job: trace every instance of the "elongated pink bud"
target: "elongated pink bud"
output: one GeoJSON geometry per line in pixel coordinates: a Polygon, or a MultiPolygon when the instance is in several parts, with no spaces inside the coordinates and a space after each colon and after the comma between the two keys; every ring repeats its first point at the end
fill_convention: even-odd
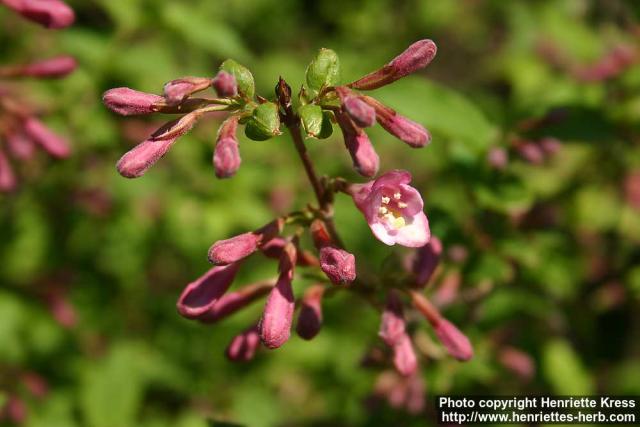
{"type": "Polygon", "coordinates": [[[24,76],[53,78],[65,76],[74,71],[77,66],[77,61],[72,56],[64,55],[32,63],[22,67],[22,72],[20,73],[24,76]]]}
{"type": "Polygon", "coordinates": [[[67,27],[73,23],[75,19],[75,15],[72,9],[63,2],[59,0],[3,0],[0,2],[11,8],[27,19],[34,21],[48,28],[55,29],[67,27]]]}
{"type": "Polygon", "coordinates": [[[186,286],[179,298],[177,304],[177,311],[184,317],[191,319],[195,319],[209,311],[225,293],[232,283],[239,267],[238,263],[225,266],[217,266],[212,268],[205,274],[186,286]]]}
{"type": "Polygon", "coordinates": [[[5,140],[7,144],[7,147],[12,156],[18,159],[24,160],[28,160],[32,158],[35,152],[35,145],[32,139],[28,138],[22,131],[12,131],[5,134],[5,140]]]}
{"type": "Polygon", "coordinates": [[[399,79],[415,72],[425,67],[432,61],[436,54],[437,48],[434,42],[428,39],[424,39],[416,42],[409,46],[406,50],[396,57],[389,63],[381,68],[348,85],[350,88],[361,90],[373,90],[389,84],[399,79]]]}
{"type": "Polygon", "coordinates": [[[159,111],[160,107],[166,105],[165,99],[161,96],[138,91],[125,87],[121,87],[107,90],[103,96],[103,102],[106,107],[116,113],[124,116],[150,114],[159,111]]]}
{"type": "Polygon", "coordinates": [[[183,77],[185,78],[176,79],[169,82],[164,85],[164,95],[168,105],[178,105],[191,95],[194,93],[204,90],[210,87],[212,83],[212,80],[208,78],[196,77],[183,77]]]}
{"type": "Polygon", "coordinates": [[[218,132],[217,140],[213,158],[213,161],[215,173],[218,178],[227,178],[233,176],[237,171],[240,166],[241,162],[239,151],[239,144],[236,134],[239,116],[232,116],[223,122],[218,132]]]}
{"type": "Polygon", "coordinates": [[[248,256],[257,250],[261,245],[266,243],[277,236],[282,230],[284,226],[284,222],[282,218],[278,218],[259,229],[252,232],[248,232],[228,239],[219,241],[213,244],[209,250],[208,257],[210,262],[217,265],[226,265],[240,260],[248,256]]]}
{"type": "Polygon", "coordinates": [[[379,168],[379,157],[375,151],[367,135],[361,128],[357,127],[349,117],[343,113],[337,113],[336,116],[338,123],[342,130],[346,147],[351,155],[354,167],[359,174],[366,177],[371,177],[375,176],[379,168]]]}
{"type": "Polygon", "coordinates": [[[405,333],[405,321],[403,313],[402,303],[396,290],[390,290],[387,295],[386,305],[382,314],[379,335],[386,344],[392,347],[398,342],[405,333]]]}
{"type": "Polygon", "coordinates": [[[198,320],[204,323],[211,323],[216,322],[229,316],[247,306],[268,293],[273,288],[275,283],[271,280],[266,282],[261,282],[245,286],[236,291],[226,293],[205,313],[198,317],[198,320]]]}
{"type": "Polygon", "coordinates": [[[404,376],[409,376],[413,374],[417,371],[417,358],[410,337],[404,332],[393,346],[393,360],[394,366],[399,373],[404,376]]]}
{"type": "Polygon", "coordinates": [[[5,151],[0,150],[0,192],[9,192],[15,189],[17,185],[17,181],[10,164],[8,159],[4,152],[5,151]]]}
{"type": "Polygon", "coordinates": [[[296,259],[296,248],[292,243],[288,243],[285,247],[281,256],[279,268],[280,274],[277,283],[268,296],[259,326],[260,336],[262,342],[267,348],[272,349],[280,347],[289,339],[293,317],[295,303],[292,286],[292,281],[296,259]]]}
{"type": "Polygon", "coordinates": [[[237,96],[238,92],[237,88],[237,84],[235,76],[225,71],[220,71],[213,80],[212,84],[218,96],[224,98],[229,97],[233,97],[237,96]]]}
{"type": "Polygon", "coordinates": [[[313,285],[307,289],[304,295],[297,323],[296,330],[299,336],[306,340],[310,340],[318,334],[321,328],[323,316],[322,313],[322,300],[324,293],[324,286],[320,285],[313,285]]]}
{"type": "Polygon", "coordinates": [[[26,135],[43,148],[50,155],[55,158],[67,158],[71,152],[70,148],[67,142],[59,136],[54,133],[39,120],[34,117],[28,117],[23,124],[23,128],[26,135]]]}
{"type": "Polygon", "coordinates": [[[434,326],[435,333],[450,355],[455,358],[461,361],[467,361],[473,357],[473,348],[468,338],[454,325],[445,318],[441,318],[434,326]]]}
{"type": "Polygon", "coordinates": [[[168,122],[153,133],[150,139],[157,140],[168,140],[177,138],[184,135],[191,130],[197,121],[204,114],[200,111],[197,110],[184,115],[178,119],[168,122]]]}
{"type": "Polygon", "coordinates": [[[507,166],[508,162],[508,154],[506,150],[502,147],[493,147],[488,150],[487,156],[487,163],[493,168],[498,170],[502,170],[507,166]]]}
{"type": "Polygon", "coordinates": [[[545,137],[539,141],[540,146],[545,154],[549,155],[553,155],[557,153],[562,147],[562,143],[558,139],[551,137],[545,137]]]}
{"type": "Polygon", "coordinates": [[[521,158],[527,162],[536,165],[541,164],[545,159],[545,154],[541,146],[534,142],[530,141],[525,141],[517,144],[516,148],[521,158]]]}
{"type": "Polygon", "coordinates": [[[39,399],[44,398],[49,392],[49,386],[46,380],[42,376],[35,372],[31,371],[27,371],[21,375],[21,379],[22,383],[31,395],[39,399]]]}
{"type": "Polygon", "coordinates": [[[136,178],[141,176],[162,157],[164,156],[175,142],[177,138],[165,140],[147,140],[141,143],[123,155],[118,162],[116,166],[117,170],[123,177],[130,178],[136,178]]]}
{"type": "Polygon", "coordinates": [[[337,87],[336,90],[342,102],[342,106],[344,110],[358,127],[369,127],[375,125],[376,114],[374,109],[364,101],[356,94],[354,92],[343,86],[344,87],[337,87]]]}
{"type": "Polygon", "coordinates": [[[257,325],[252,327],[233,338],[226,350],[226,355],[229,360],[236,362],[246,362],[252,360],[260,344],[260,339],[257,325]]]}
{"type": "Polygon", "coordinates": [[[522,378],[527,381],[532,379],[535,374],[536,369],[534,360],[530,355],[518,349],[511,347],[505,347],[499,352],[498,359],[503,366],[522,378]]]}
{"type": "Polygon", "coordinates": [[[362,99],[374,109],[376,114],[375,117],[379,124],[388,132],[405,143],[414,148],[420,148],[425,146],[431,142],[431,134],[421,125],[412,121],[405,117],[400,115],[394,110],[390,108],[373,98],[368,96],[363,96],[362,99]]]}
{"type": "Polygon", "coordinates": [[[428,243],[417,250],[412,267],[412,271],[415,277],[415,285],[418,287],[422,287],[426,286],[437,267],[439,263],[442,252],[442,243],[438,238],[432,235],[428,243]]]}
{"type": "Polygon", "coordinates": [[[454,271],[446,275],[439,284],[437,290],[431,297],[434,303],[435,304],[440,307],[444,307],[451,304],[457,300],[459,294],[459,290],[462,278],[459,271],[454,271]]]}
{"type": "Polygon", "coordinates": [[[10,395],[7,400],[2,409],[2,412],[6,413],[10,421],[14,423],[16,426],[24,424],[26,422],[28,414],[28,410],[26,404],[21,398],[16,395],[10,395]]]}

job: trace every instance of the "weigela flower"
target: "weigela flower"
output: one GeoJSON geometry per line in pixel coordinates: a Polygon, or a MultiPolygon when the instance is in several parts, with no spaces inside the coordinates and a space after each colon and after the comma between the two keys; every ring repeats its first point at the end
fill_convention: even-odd
{"type": "Polygon", "coordinates": [[[195,319],[204,314],[212,308],[225,293],[231,285],[239,267],[238,263],[224,266],[215,266],[202,276],[193,282],[188,284],[180,296],[177,303],[177,310],[183,316],[190,319],[195,319]]]}
{"type": "Polygon", "coordinates": [[[320,267],[333,284],[339,285],[353,282],[356,277],[356,273],[355,256],[343,249],[337,248],[333,243],[324,224],[321,220],[314,220],[310,226],[310,230],[315,246],[319,250],[320,260],[320,267]]]}
{"type": "Polygon", "coordinates": [[[238,90],[237,83],[235,77],[231,74],[225,71],[220,71],[213,80],[212,84],[218,96],[223,97],[234,97],[238,95],[238,90]]]}
{"type": "Polygon", "coordinates": [[[337,121],[343,133],[345,144],[352,158],[353,164],[357,172],[366,177],[371,177],[375,176],[379,168],[379,157],[372,145],[370,139],[364,131],[353,123],[351,119],[347,114],[338,112],[336,116],[337,121]]]}
{"type": "Polygon", "coordinates": [[[266,281],[247,285],[235,291],[226,293],[215,302],[208,310],[197,317],[198,320],[204,323],[211,323],[216,322],[238,311],[254,302],[259,298],[267,294],[273,287],[275,283],[272,281],[266,281]]]}
{"type": "Polygon", "coordinates": [[[302,304],[300,310],[297,321],[296,330],[299,336],[306,340],[310,340],[318,334],[322,325],[322,298],[324,294],[324,285],[313,285],[306,290],[302,300],[302,304]]]}
{"type": "Polygon", "coordinates": [[[118,114],[126,116],[131,115],[135,115],[150,114],[159,111],[161,106],[166,105],[165,99],[161,96],[138,91],[125,87],[120,87],[111,89],[105,92],[103,96],[103,103],[111,110],[118,114]]]}
{"type": "Polygon", "coordinates": [[[379,240],[388,245],[398,244],[409,247],[420,247],[426,245],[431,237],[427,218],[423,211],[423,202],[418,190],[408,185],[411,181],[411,176],[407,171],[397,170],[387,173],[368,183],[351,185],[348,190],[359,210],[363,213],[372,232],[379,240]]]}
{"type": "Polygon", "coordinates": [[[226,350],[226,355],[229,360],[236,362],[245,362],[253,359],[254,355],[260,344],[260,339],[257,326],[253,326],[233,338],[226,350]]]}
{"type": "Polygon", "coordinates": [[[176,105],[181,103],[192,94],[199,92],[211,87],[212,83],[212,79],[200,77],[185,77],[173,80],[165,84],[163,89],[165,98],[168,105],[176,105]]]}
{"type": "Polygon", "coordinates": [[[412,375],[416,372],[418,367],[416,354],[412,344],[411,339],[407,333],[403,333],[393,345],[393,362],[396,369],[401,375],[408,376],[412,375]]]}
{"type": "Polygon", "coordinates": [[[380,328],[378,334],[387,345],[391,346],[395,345],[405,333],[406,326],[402,308],[402,303],[396,290],[390,290],[387,295],[387,299],[385,308],[382,314],[380,328]]]}
{"type": "Polygon", "coordinates": [[[276,237],[282,230],[284,224],[283,219],[279,218],[257,230],[241,234],[237,236],[214,243],[209,250],[209,261],[217,265],[224,265],[236,262],[248,256],[257,250],[260,246],[265,244],[276,237]]]}
{"type": "Polygon", "coordinates": [[[434,330],[436,335],[452,357],[462,361],[467,361],[473,357],[473,349],[469,340],[459,329],[445,318],[441,318],[434,326],[434,330]]]}
{"type": "Polygon", "coordinates": [[[218,178],[228,178],[234,175],[240,167],[241,159],[239,152],[239,143],[236,134],[239,116],[233,115],[223,122],[218,132],[216,146],[214,152],[213,161],[215,173],[218,178]]]}
{"type": "Polygon", "coordinates": [[[62,1],[56,0],[0,0],[1,3],[17,12],[24,17],[51,29],[57,29],[66,27],[72,24],[75,19],[75,15],[72,9],[62,1]]]}
{"type": "Polygon", "coordinates": [[[386,106],[374,98],[365,95],[361,99],[375,110],[375,118],[378,122],[385,130],[410,146],[414,148],[420,148],[426,146],[431,140],[431,135],[423,126],[399,114],[394,110],[386,106]]]}

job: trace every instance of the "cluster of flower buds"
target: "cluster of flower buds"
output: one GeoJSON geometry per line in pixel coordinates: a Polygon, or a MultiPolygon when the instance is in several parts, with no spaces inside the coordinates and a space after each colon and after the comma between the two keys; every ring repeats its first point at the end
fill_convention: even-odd
{"type": "MultiPolygon", "coordinates": [[[[5,82],[22,78],[35,78],[42,79],[63,77],[74,71],[77,65],[75,59],[69,56],[63,55],[26,64],[0,66],[0,192],[9,192],[17,187],[18,181],[9,158],[19,161],[27,161],[34,156],[36,148],[39,147],[54,158],[67,158],[71,152],[68,142],[48,128],[37,116],[36,112],[16,95],[16,90],[5,82]]],[[[17,12],[24,17],[48,28],[62,28],[72,24],[74,20],[73,10],[59,0],[0,0],[0,3],[17,12]]]]}
{"type": "MultiPolygon", "coordinates": [[[[537,140],[521,139],[512,141],[511,148],[521,159],[528,163],[535,165],[540,165],[548,161],[562,149],[562,142],[556,138],[552,137],[545,137],[537,140]]],[[[487,162],[490,167],[494,169],[501,170],[505,169],[509,161],[509,152],[506,148],[498,146],[491,147],[487,154],[487,162]]]]}

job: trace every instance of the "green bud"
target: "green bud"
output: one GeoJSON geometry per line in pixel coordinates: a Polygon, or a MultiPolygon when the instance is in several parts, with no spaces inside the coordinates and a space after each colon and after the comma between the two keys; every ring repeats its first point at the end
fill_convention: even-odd
{"type": "Polygon", "coordinates": [[[280,134],[280,122],[279,113],[277,105],[271,102],[267,102],[258,106],[258,107],[253,110],[253,114],[250,119],[246,122],[245,131],[246,136],[251,139],[257,141],[263,141],[280,134]]]}
{"type": "Polygon", "coordinates": [[[322,48],[308,66],[306,72],[306,79],[307,85],[311,92],[316,93],[324,87],[337,85],[339,83],[340,73],[340,68],[339,59],[337,55],[333,50],[322,48]]]}
{"type": "Polygon", "coordinates": [[[323,116],[322,110],[320,106],[312,104],[308,104],[300,107],[298,113],[301,119],[302,125],[304,130],[309,137],[316,137],[320,134],[322,126],[323,116]]]}
{"type": "Polygon", "coordinates": [[[333,128],[332,121],[333,113],[325,110],[323,113],[321,128],[320,132],[317,137],[320,139],[325,139],[331,136],[333,132],[333,128]]]}
{"type": "Polygon", "coordinates": [[[220,65],[219,70],[221,71],[225,71],[231,74],[235,77],[239,92],[249,98],[252,99],[255,93],[255,85],[252,73],[244,66],[231,59],[227,59],[220,65]]]}

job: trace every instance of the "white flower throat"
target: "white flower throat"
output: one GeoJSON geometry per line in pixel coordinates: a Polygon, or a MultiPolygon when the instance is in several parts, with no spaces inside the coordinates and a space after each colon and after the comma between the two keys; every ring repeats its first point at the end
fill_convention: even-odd
{"type": "Polygon", "coordinates": [[[400,192],[395,192],[391,197],[383,195],[381,199],[382,204],[378,209],[378,217],[382,219],[394,228],[399,229],[406,225],[406,221],[402,214],[401,210],[407,207],[407,203],[402,201],[402,196],[400,192]]]}

